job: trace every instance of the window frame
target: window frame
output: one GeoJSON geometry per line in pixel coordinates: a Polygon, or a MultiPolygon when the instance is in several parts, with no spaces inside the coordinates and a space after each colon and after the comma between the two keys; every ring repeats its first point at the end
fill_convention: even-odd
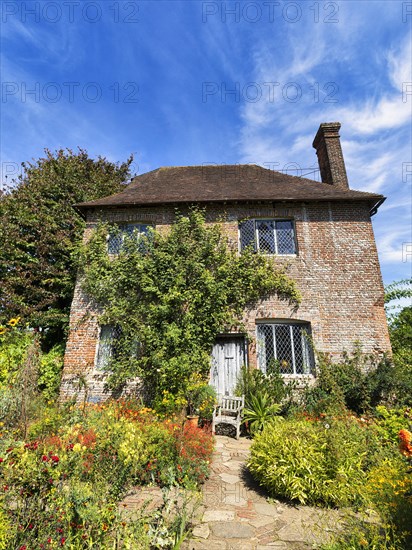
{"type": "Polygon", "coordinates": [[[123,222],[112,224],[120,233],[119,235],[121,242],[117,250],[112,252],[110,249],[110,240],[113,235],[109,229],[106,240],[107,244],[107,251],[110,256],[115,256],[119,254],[122,250],[124,243],[125,237],[133,235],[134,231],[138,228],[138,236],[142,235],[147,235],[150,230],[155,228],[154,224],[146,222],[141,221],[137,222],[123,222]],[[125,231],[126,228],[134,228],[130,234],[125,231]],[[147,228],[146,232],[140,230],[141,226],[147,228]]]}
{"type": "Polygon", "coordinates": [[[238,248],[240,255],[246,247],[242,247],[241,236],[241,224],[246,221],[252,221],[254,224],[254,248],[255,252],[260,252],[267,256],[297,257],[298,253],[298,246],[296,234],[296,226],[295,219],[290,217],[259,217],[257,218],[246,218],[238,220],[238,248]],[[276,227],[276,222],[286,222],[286,221],[291,223],[293,234],[293,238],[294,252],[288,253],[278,253],[278,237],[276,227]],[[274,253],[261,250],[259,246],[258,222],[274,222],[274,229],[273,236],[275,249],[274,253]]]}
{"type": "Polygon", "coordinates": [[[95,370],[102,373],[110,371],[107,368],[110,362],[116,353],[116,346],[115,344],[118,339],[120,335],[120,327],[113,325],[108,324],[99,325],[99,332],[97,340],[95,360],[95,370]],[[106,357],[102,358],[101,356],[102,334],[107,331],[111,334],[107,336],[106,344],[105,344],[107,348],[106,357]]]}
{"type": "Polygon", "coordinates": [[[262,364],[262,358],[261,337],[259,333],[259,327],[268,326],[272,327],[272,344],[274,357],[269,359],[269,361],[273,359],[277,360],[276,333],[276,326],[288,326],[290,338],[288,342],[291,348],[293,373],[280,373],[283,378],[314,378],[316,366],[313,350],[309,340],[312,336],[312,330],[310,322],[291,319],[271,319],[269,320],[262,320],[256,321],[256,345],[257,365],[260,371],[265,375],[267,371],[267,367],[266,348],[264,352],[265,365],[262,364]],[[296,361],[297,350],[301,354],[303,367],[303,372],[297,372],[296,361]],[[300,350],[298,350],[294,335],[294,328],[298,328],[300,332],[300,350]],[[307,362],[305,370],[305,358],[307,362]]]}

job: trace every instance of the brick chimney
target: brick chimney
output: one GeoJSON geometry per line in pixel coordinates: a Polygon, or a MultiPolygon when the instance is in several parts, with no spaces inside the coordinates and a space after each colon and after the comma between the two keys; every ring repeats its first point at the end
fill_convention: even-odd
{"type": "Polygon", "coordinates": [[[349,189],[348,181],[340,141],[339,129],[342,125],[338,122],[332,122],[328,123],[321,123],[313,142],[313,146],[316,150],[322,181],[331,185],[344,189],[349,189]]]}

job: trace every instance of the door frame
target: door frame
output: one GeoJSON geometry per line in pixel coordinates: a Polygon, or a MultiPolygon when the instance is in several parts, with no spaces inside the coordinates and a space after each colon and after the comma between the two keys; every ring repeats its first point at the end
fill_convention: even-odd
{"type": "MultiPolygon", "coordinates": [[[[244,332],[240,333],[241,332],[231,333],[220,333],[216,338],[211,351],[211,364],[209,382],[214,388],[212,382],[213,356],[213,352],[214,346],[222,340],[236,340],[240,341],[243,351],[244,365],[248,366],[249,362],[249,355],[248,334],[244,332]]],[[[240,368],[242,365],[239,365],[240,368]]]]}

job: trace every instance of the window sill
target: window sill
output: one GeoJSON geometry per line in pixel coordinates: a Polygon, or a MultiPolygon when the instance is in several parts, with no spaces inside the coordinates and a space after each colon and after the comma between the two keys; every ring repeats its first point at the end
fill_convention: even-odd
{"type": "Polygon", "coordinates": [[[308,380],[312,380],[315,378],[314,374],[284,374],[280,373],[282,379],[289,380],[297,380],[301,381],[308,380]]]}
{"type": "Polygon", "coordinates": [[[295,258],[299,255],[295,254],[268,254],[262,253],[262,255],[270,257],[279,258],[295,258]]]}

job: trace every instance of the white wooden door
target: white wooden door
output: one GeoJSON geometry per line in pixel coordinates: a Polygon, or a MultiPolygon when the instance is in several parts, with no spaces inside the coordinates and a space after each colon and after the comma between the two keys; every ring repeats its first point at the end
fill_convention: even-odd
{"type": "Polygon", "coordinates": [[[221,337],[217,339],[212,351],[211,366],[211,385],[215,388],[218,395],[233,395],[241,366],[246,364],[245,341],[243,337],[231,337],[221,337]]]}

